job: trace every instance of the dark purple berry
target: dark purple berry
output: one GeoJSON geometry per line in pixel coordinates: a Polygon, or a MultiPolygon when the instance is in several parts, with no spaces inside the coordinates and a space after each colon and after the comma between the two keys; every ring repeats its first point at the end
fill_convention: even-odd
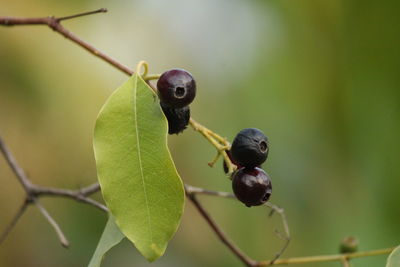
{"type": "Polygon", "coordinates": [[[184,107],[188,105],[192,102],[195,97],[196,93],[196,84],[194,79],[190,73],[185,70],[181,69],[172,69],[163,73],[158,80],[157,86],[159,97],[162,103],[166,106],[176,108],[180,108],[184,107]]]}
{"type": "Polygon", "coordinates": [[[249,168],[253,168],[260,165],[265,162],[267,158],[269,150],[269,145],[267,137],[259,129],[253,128],[246,128],[239,132],[235,138],[232,144],[231,150],[233,159],[240,165],[249,168]]]}
{"type": "Polygon", "coordinates": [[[167,119],[168,123],[168,133],[171,134],[177,134],[185,130],[189,122],[190,118],[190,110],[189,106],[186,106],[182,108],[173,108],[166,106],[162,103],[160,103],[162,109],[167,119]]]}
{"type": "Polygon", "coordinates": [[[233,175],[233,180],[232,185],[233,191],[236,197],[243,203],[248,207],[261,205],[268,201],[271,195],[272,191],[272,186],[271,181],[267,174],[261,169],[256,167],[252,169],[242,168],[236,171],[233,175]]]}

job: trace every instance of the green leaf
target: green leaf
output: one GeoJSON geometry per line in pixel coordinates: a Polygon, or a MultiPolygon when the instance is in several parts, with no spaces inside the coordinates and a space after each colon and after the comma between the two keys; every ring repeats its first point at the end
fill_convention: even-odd
{"type": "Polygon", "coordinates": [[[96,123],[94,137],[94,147],[98,176],[105,201],[121,230],[147,260],[154,261],[164,253],[168,242],[176,231],[182,215],[184,202],[184,193],[183,184],[176,170],[167,146],[167,122],[159,105],[158,99],[152,90],[139,75],[135,74],[111,95],[100,112],[96,123]]]}
{"type": "Polygon", "coordinates": [[[106,253],[113,247],[122,241],[123,238],[125,237],[121,232],[118,227],[115,223],[114,218],[110,215],[99,242],[90,262],[88,266],[89,267],[100,267],[102,261],[105,254],[106,253]]]}
{"type": "Polygon", "coordinates": [[[400,246],[397,247],[397,248],[393,250],[391,254],[389,256],[387,260],[387,262],[386,267],[399,267],[400,265],[400,246]]]}

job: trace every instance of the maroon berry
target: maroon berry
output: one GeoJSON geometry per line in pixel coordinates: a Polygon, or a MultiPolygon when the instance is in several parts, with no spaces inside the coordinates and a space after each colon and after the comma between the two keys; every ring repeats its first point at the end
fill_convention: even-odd
{"type": "Polygon", "coordinates": [[[188,105],[192,102],[195,97],[196,93],[196,84],[194,79],[190,73],[185,70],[181,69],[172,69],[163,73],[158,80],[157,86],[159,97],[162,103],[166,106],[176,108],[180,108],[184,107],[188,105]]]}
{"type": "Polygon", "coordinates": [[[243,203],[248,207],[261,205],[268,201],[271,195],[272,191],[272,186],[271,181],[265,171],[257,167],[252,169],[242,168],[237,171],[233,174],[233,180],[232,185],[233,191],[236,197],[243,203]]]}

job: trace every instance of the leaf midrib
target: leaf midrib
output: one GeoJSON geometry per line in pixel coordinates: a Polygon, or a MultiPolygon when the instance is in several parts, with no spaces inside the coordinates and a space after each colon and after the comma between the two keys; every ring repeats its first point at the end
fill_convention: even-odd
{"type": "Polygon", "coordinates": [[[148,226],[150,233],[150,238],[152,244],[153,242],[153,235],[151,225],[151,216],[149,207],[145,181],[144,177],[143,170],[140,148],[139,129],[137,119],[137,104],[136,106],[137,100],[137,92],[138,92],[137,88],[139,76],[136,74],[135,84],[134,89],[133,106],[134,104],[134,119],[136,131],[136,136],[138,159],[139,160],[140,172],[142,180],[143,189],[145,198],[145,202],[147,214],[148,222],[148,226]]]}

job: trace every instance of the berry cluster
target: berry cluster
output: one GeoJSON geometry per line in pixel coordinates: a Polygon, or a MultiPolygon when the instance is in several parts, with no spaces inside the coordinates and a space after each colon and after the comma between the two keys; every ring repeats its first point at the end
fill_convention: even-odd
{"type": "Polygon", "coordinates": [[[190,119],[190,111],[189,104],[194,100],[196,93],[196,82],[190,73],[182,69],[172,69],[163,73],[160,77],[157,83],[157,88],[161,107],[168,121],[168,134],[177,134],[186,129],[190,119]]]}
{"type": "Polygon", "coordinates": [[[227,154],[231,158],[233,164],[237,165],[238,170],[234,172],[232,177],[233,179],[232,186],[235,196],[248,207],[261,205],[267,202],[272,192],[272,186],[270,178],[265,171],[260,168],[261,164],[267,159],[269,148],[268,138],[260,130],[253,128],[246,128],[239,132],[232,143],[231,151],[227,154]]]}
{"type": "MultiPolygon", "coordinates": [[[[272,187],[270,179],[266,172],[260,168],[261,164],[267,159],[269,148],[268,140],[261,130],[253,128],[246,128],[239,132],[233,141],[231,149],[227,153],[233,164],[237,165],[237,170],[232,175],[232,185],[233,191],[237,198],[248,207],[261,205],[267,202],[272,192],[272,187]]],[[[194,79],[190,73],[182,69],[172,69],[163,73],[160,77],[157,83],[157,88],[161,107],[168,121],[168,134],[177,134],[186,129],[190,119],[190,110],[189,105],[195,97],[196,93],[196,84],[194,79]]],[[[227,174],[228,168],[224,161],[224,170],[227,174]]]]}

